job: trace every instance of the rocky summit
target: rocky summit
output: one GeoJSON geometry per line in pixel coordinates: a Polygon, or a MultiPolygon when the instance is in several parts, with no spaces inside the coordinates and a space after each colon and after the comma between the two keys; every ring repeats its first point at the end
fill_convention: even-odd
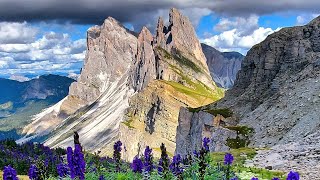
{"type": "Polygon", "coordinates": [[[314,168],[306,168],[319,163],[319,154],[317,150],[318,144],[313,140],[318,138],[320,122],[319,114],[320,108],[320,40],[319,36],[320,30],[320,16],[304,26],[285,28],[268,36],[263,42],[252,47],[244,58],[241,69],[238,74],[233,88],[227,91],[226,97],[215,103],[200,108],[190,109],[182,108],[180,112],[177,139],[177,152],[186,153],[192,149],[184,147],[199,147],[202,136],[212,136],[211,150],[225,151],[231,148],[247,146],[265,148],[271,148],[271,150],[260,151],[253,162],[248,162],[249,165],[270,166],[275,169],[288,171],[293,168],[301,171],[303,179],[312,179],[316,178],[314,168]],[[304,152],[308,156],[301,156],[304,152]]]}
{"type": "Polygon", "coordinates": [[[87,31],[87,51],[80,77],[70,87],[69,95],[57,104],[37,115],[31,124],[24,128],[25,137],[18,141],[23,142],[36,137],[47,137],[44,144],[54,147],[65,147],[73,145],[73,132],[77,131],[80,136],[80,140],[85,149],[92,152],[101,151],[101,154],[111,154],[114,141],[121,139],[127,152],[123,158],[132,160],[135,155],[140,154],[147,144],[155,150],[155,156],[160,153],[159,147],[162,142],[166,144],[168,152],[173,154],[175,150],[176,132],[180,107],[187,107],[194,108],[212,103],[224,96],[224,90],[218,87],[212,79],[202,48],[189,19],[175,9],[170,9],[169,23],[164,23],[163,19],[159,17],[155,37],[145,26],[137,36],[111,17],[107,18],[101,26],[94,26],[87,31]]]}

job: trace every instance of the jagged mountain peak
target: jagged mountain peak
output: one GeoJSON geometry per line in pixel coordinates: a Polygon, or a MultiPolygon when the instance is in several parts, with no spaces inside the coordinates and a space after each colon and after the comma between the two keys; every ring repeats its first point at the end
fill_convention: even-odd
{"type": "Polygon", "coordinates": [[[169,25],[165,26],[163,19],[159,17],[156,32],[156,41],[155,45],[160,47],[166,50],[171,53],[179,52],[199,66],[209,75],[209,71],[206,63],[206,59],[201,49],[201,46],[193,26],[188,17],[182,15],[176,8],[171,8],[169,15],[169,25]]]}
{"type": "Polygon", "coordinates": [[[149,41],[150,43],[150,45],[153,40],[153,36],[149,29],[145,26],[144,25],[140,32],[138,36],[138,38],[140,42],[145,41],[149,41]]]}
{"type": "Polygon", "coordinates": [[[71,85],[69,95],[53,107],[38,115],[31,124],[23,130],[29,135],[20,141],[28,140],[33,135],[50,135],[45,144],[55,147],[60,146],[64,147],[72,145],[71,129],[78,131],[83,145],[87,150],[92,151],[102,150],[105,154],[111,151],[113,142],[120,138],[129,150],[127,159],[133,157],[141,150],[139,146],[146,144],[157,147],[160,142],[166,142],[169,151],[173,154],[175,145],[174,140],[180,106],[188,106],[195,107],[207,104],[217,100],[223,96],[224,92],[216,86],[211,77],[199,42],[190,21],[174,8],[170,13],[171,18],[169,27],[164,25],[162,18],[159,18],[157,30],[154,38],[148,29],[144,26],[137,36],[129,31],[113,18],[107,18],[101,26],[96,26],[88,30],[87,44],[88,46],[83,68],[77,82],[71,85]]]}

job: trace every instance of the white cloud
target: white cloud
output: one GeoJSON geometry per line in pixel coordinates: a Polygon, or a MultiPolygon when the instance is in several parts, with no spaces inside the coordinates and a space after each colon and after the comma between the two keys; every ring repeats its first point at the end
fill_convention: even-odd
{"type": "MultiPolygon", "coordinates": [[[[47,32],[42,32],[43,34],[39,39],[31,38],[27,41],[22,41],[26,43],[15,43],[11,41],[0,43],[0,75],[14,75],[18,73],[20,75],[30,73],[39,73],[66,72],[70,70],[70,69],[77,70],[81,67],[83,59],[85,58],[86,43],[85,39],[72,40],[69,34],[65,33],[47,32]]],[[[25,27],[29,27],[28,23],[19,23],[25,27]]],[[[38,32],[37,36],[41,35],[38,32]]],[[[22,35],[19,37],[23,37],[22,35]]]]}
{"type": "Polygon", "coordinates": [[[20,75],[11,75],[9,78],[9,79],[14,80],[21,82],[29,81],[30,79],[30,78],[20,75]]]}
{"type": "Polygon", "coordinates": [[[25,22],[21,23],[15,22],[0,22],[0,44],[21,44],[33,42],[38,31],[38,29],[30,26],[25,22]]]}
{"type": "Polygon", "coordinates": [[[298,16],[297,15],[296,21],[296,25],[304,25],[308,23],[313,19],[319,16],[320,14],[303,14],[298,16]]]}
{"type": "Polygon", "coordinates": [[[69,72],[68,76],[66,77],[73,78],[71,79],[77,80],[77,79],[79,76],[80,75],[73,72],[69,72]]]}
{"type": "Polygon", "coordinates": [[[219,22],[214,28],[215,31],[221,32],[237,28],[237,31],[243,35],[247,35],[252,33],[253,31],[259,27],[258,22],[259,18],[257,15],[253,14],[246,18],[244,17],[223,18],[221,18],[219,22]]]}
{"type": "Polygon", "coordinates": [[[26,52],[30,51],[30,46],[27,44],[0,44],[0,52],[15,53],[22,52],[26,52]]]}
{"type": "Polygon", "coordinates": [[[222,18],[219,22],[214,28],[215,30],[222,31],[221,33],[201,40],[204,43],[216,48],[221,51],[237,51],[244,54],[253,46],[258,43],[262,41],[270,34],[280,29],[280,28],[274,30],[270,28],[259,27],[258,23],[259,17],[255,15],[252,15],[247,18],[238,17],[227,19],[229,18],[222,18]]]}

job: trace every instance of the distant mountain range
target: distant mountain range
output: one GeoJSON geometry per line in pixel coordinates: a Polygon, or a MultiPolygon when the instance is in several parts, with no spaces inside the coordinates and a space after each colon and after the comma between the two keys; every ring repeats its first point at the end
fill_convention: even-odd
{"type": "Polygon", "coordinates": [[[205,54],[210,72],[211,76],[218,86],[228,89],[232,87],[236,78],[237,73],[241,68],[241,64],[244,58],[245,57],[241,54],[237,52],[221,52],[212,47],[205,44],[201,44],[203,53],[205,54]]]}
{"type": "Polygon", "coordinates": [[[40,113],[44,109],[58,102],[68,94],[68,90],[70,85],[74,80],[67,77],[56,75],[43,75],[38,78],[23,82],[12,80],[0,78],[0,87],[1,91],[0,96],[0,139],[9,137],[14,138],[20,137],[18,131],[31,121],[33,115],[40,113]]]}

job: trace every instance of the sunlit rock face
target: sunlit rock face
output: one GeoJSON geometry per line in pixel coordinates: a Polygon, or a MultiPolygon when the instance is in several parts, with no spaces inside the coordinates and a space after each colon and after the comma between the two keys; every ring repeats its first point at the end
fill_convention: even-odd
{"type": "Polygon", "coordinates": [[[130,161],[134,156],[142,152],[147,144],[152,147],[158,156],[160,143],[166,143],[169,153],[173,154],[175,150],[176,131],[180,107],[196,107],[209,104],[223,97],[224,91],[216,86],[210,75],[205,56],[202,51],[200,43],[189,20],[176,9],[171,9],[169,26],[165,26],[160,17],[155,36],[145,27],[136,35],[129,31],[113,18],[107,18],[101,26],[95,26],[89,29],[87,35],[87,52],[81,74],[77,81],[70,86],[70,93],[65,99],[36,117],[32,123],[24,131],[27,135],[21,141],[40,136],[47,136],[45,144],[54,147],[66,147],[73,144],[73,131],[77,131],[80,136],[80,140],[85,149],[92,152],[99,151],[104,155],[112,153],[113,143],[117,140],[123,141],[126,151],[122,156],[130,161]]]}
{"type": "MultiPolygon", "coordinates": [[[[249,146],[260,147],[271,147],[275,145],[293,143],[291,142],[302,141],[310,135],[318,132],[320,124],[320,98],[319,94],[320,90],[320,40],[319,36],[320,30],[320,18],[318,17],[305,26],[301,26],[289,28],[284,28],[270,35],[262,42],[252,47],[247,54],[243,61],[241,69],[238,73],[234,86],[226,92],[226,97],[215,103],[196,109],[196,112],[190,112],[180,111],[181,116],[186,114],[185,118],[179,119],[179,129],[184,134],[193,133],[193,137],[197,137],[199,142],[204,135],[204,130],[197,133],[187,130],[185,123],[192,128],[192,118],[201,112],[212,112],[223,109],[228,109],[233,112],[232,116],[223,120],[225,122],[219,127],[224,128],[232,126],[252,128],[253,132],[249,137],[249,146]]],[[[232,138],[232,134],[225,133],[225,136],[232,138]]],[[[176,148],[179,149],[183,145],[194,141],[189,141],[176,148]]],[[[212,135],[213,142],[217,139],[212,135]]]]}

